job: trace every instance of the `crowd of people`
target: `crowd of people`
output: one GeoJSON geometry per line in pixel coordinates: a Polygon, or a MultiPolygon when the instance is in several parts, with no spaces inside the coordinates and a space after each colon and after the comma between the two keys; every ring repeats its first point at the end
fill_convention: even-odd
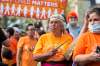
{"type": "Polygon", "coordinates": [[[100,6],[94,6],[87,11],[83,19],[84,20],[83,25],[82,29],[77,23],[78,19],[79,18],[75,16],[71,16],[67,25],[67,28],[65,28],[64,24],[66,23],[65,19],[62,15],[58,14],[55,14],[49,17],[48,20],[48,32],[43,31],[41,27],[42,26],[41,21],[38,25],[38,23],[34,24],[28,24],[26,27],[26,31],[24,36],[21,36],[21,32],[19,28],[15,26],[13,27],[9,27],[6,29],[0,28],[0,55],[1,53],[0,60],[0,66],[38,66],[38,63],[40,63],[40,66],[100,66],[100,6]]]}

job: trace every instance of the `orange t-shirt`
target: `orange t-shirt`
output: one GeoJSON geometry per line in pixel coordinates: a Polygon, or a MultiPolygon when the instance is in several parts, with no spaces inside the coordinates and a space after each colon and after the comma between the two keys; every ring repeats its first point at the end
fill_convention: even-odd
{"type": "MultiPolygon", "coordinates": [[[[90,32],[86,32],[88,33],[83,34],[79,39],[74,50],[73,57],[74,59],[76,55],[84,54],[88,54],[92,52],[94,47],[96,47],[98,44],[100,47],[100,34],[94,34],[90,32]]],[[[85,65],[86,66],[100,66],[100,62],[91,62],[85,65]]]]}
{"type": "Polygon", "coordinates": [[[72,41],[72,37],[68,34],[67,33],[62,35],[62,36],[58,38],[56,37],[51,33],[47,33],[47,34],[42,35],[38,41],[33,52],[34,56],[35,55],[46,53],[54,48],[55,48],[60,45],[66,41],[66,43],[60,47],[55,55],[51,57],[47,60],[45,61],[62,61],[62,58],[64,58],[64,54],[71,43],[72,41]]]}
{"type": "Polygon", "coordinates": [[[38,40],[32,39],[31,39],[27,36],[20,38],[19,42],[18,43],[18,48],[21,48],[23,46],[22,59],[22,66],[37,66],[37,62],[32,58],[32,52],[31,52],[28,50],[34,48],[37,41],[38,40]]]}
{"type": "Polygon", "coordinates": [[[17,49],[17,42],[18,42],[16,38],[12,36],[9,40],[9,48],[12,52],[13,56],[13,63],[16,63],[16,59],[17,49]]]}

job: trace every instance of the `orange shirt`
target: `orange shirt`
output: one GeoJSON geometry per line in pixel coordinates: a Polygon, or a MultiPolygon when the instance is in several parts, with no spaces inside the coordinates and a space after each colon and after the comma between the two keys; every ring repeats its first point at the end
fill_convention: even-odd
{"type": "MultiPolygon", "coordinates": [[[[84,34],[80,37],[74,50],[73,57],[74,59],[76,55],[84,54],[88,54],[92,52],[94,47],[98,45],[100,46],[100,34],[95,34],[88,32],[84,34]]],[[[91,63],[84,65],[87,66],[100,66],[100,62],[91,62],[91,63]]]]}
{"type": "Polygon", "coordinates": [[[56,37],[51,33],[47,33],[47,34],[42,35],[36,45],[34,50],[33,54],[37,54],[35,55],[46,53],[54,48],[55,48],[66,41],[66,43],[59,48],[56,54],[48,59],[47,61],[62,61],[62,58],[64,58],[64,54],[72,41],[72,37],[68,34],[67,33],[62,35],[62,36],[58,38],[56,37]]]}
{"type": "Polygon", "coordinates": [[[37,62],[34,60],[33,60],[32,56],[32,52],[31,52],[28,50],[34,48],[35,44],[36,44],[37,40],[33,39],[31,39],[27,36],[24,37],[20,38],[20,39],[18,43],[18,48],[21,48],[23,46],[22,59],[22,66],[37,66],[37,62]]]}
{"type": "Polygon", "coordinates": [[[17,49],[17,42],[18,42],[16,38],[12,36],[9,40],[9,48],[12,52],[13,56],[13,63],[16,63],[16,59],[17,49]]]}

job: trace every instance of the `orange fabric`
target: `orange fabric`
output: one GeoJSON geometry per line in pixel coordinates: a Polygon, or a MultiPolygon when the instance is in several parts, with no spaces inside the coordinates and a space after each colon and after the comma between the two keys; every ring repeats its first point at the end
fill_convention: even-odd
{"type": "Polygon", "coordinates": [[[38,40],[31,39],[27,36],[20,38],[19,42],[18,43],[18,48],[21,48],[23,46],[22,59],[22,66],[37,66],[37,63],[34,59],[33,61],[32,54],[28,49],[30,49],[34,47],[37,41],[38,40]]]}
{"type": "Polygon", "coordinates": [[[74,11],[70,11],[68,15],[69,17],[69,18],[74,16],[74,17],[78,18],[78,16],[76,12],[74,11]]]}
{"type": "Polygon", "coordinates": [[[71,11],[67,14],[69,15],[66,17],[68,23],[70,21],[68,20],[72,17],[76,17],[76,19],[78,19],[78,15],[77,12],[73,11],[71,11]]]}
{"type": "Polygon", "coordinates": [[[47,61],[62,61],[62,58],[64,58],[64,54],[72,41],[71,35],[70,37],[68,34],[63,34],[62,37],[59,38],[55,37],[52,33],[48,33],[43,35],[42,35],[36,45],[34,50],[33,54],[37,54],[35,55],[46,53],[54,48],[55,48],[66,41],[69,41],[67,42],[62,46],[59,48],[56,54],[48,59],[47,61]]]}
{"type": "MultiPolygon", "coordinates": [[[[1,55],[2,61],[3,63],[8,65],[11,64],[11,65],[17,62],[14,61],[16,61],[14,56],[13,59],[10,60],[2,56],[2,53],[1,55]]],[[[5,47],[10,50],[12,50],[8,47],[5,47]]],[[[4,48],[3,50],[3,46],[1,50],[2,50],[3,53],[4,48]]]]}
{"type": "Polygon", "coordinates": [[[9,65],[10,63],[12,65],[13,64],[13,60],[7,60],[9,59],[2,58],[2,62],[5,64],[9,65]]]}
{"type": "Polygon", "coordinates": [[[14,39],[16,38],[12,36],[9,40],[9,48],[12,52],[13,56],[13,63],[16,63],[16,59],[17,49],[17,41],[18,43],[17,39],[14,39]]]}
{"type": "MultiPolygon", "coordinates": [[[[73,57],[74,59],[76,55],[82,54],[86,54],[91,53],[91,52],[96,45],[99,45],[100,47],[100,34],[96,35],[98,34],[94,34],[89,32],[86,33],[80,37],[74,50],[73,57]]],[[[100,62],[92,62],[86,65],[84,66],[100,66],[100,62]]]]}

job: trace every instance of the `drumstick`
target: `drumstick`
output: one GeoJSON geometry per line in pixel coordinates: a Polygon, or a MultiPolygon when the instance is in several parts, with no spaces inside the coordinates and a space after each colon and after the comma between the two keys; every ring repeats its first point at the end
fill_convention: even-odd
{"type": "Polygon", "coordinates": [[[68,41],[66,41],[64,42],[55,48],[57,50],[58,49],[68,41]]]}

